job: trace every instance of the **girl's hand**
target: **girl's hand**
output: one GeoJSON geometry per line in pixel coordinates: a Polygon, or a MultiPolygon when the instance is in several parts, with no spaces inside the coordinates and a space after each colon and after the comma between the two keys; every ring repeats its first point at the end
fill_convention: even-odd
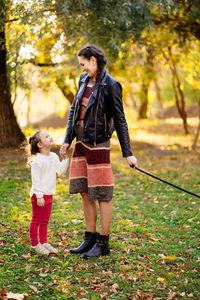
{"type": "Polygon", "coordinates": [[[41,198],[37,198],[37,205],[40,207],[44,207],[45,202],[43,197],[41,198]]]}
{"type": "Polygon", "coordinates": [[[128,156],[130,157],[126,157],[127,161],[130,166],[133,165],[136,167],[137,167],[137,160],[135,156],[128,156]]]}
{"type": "Polygon", "coordinates": [[[68,143],[65,144],[64,143],[60,149],[60,154],[63,159],[67,158],[66,157],[67,152],[70,147],[70,144],[66,144],[68,143]]]}

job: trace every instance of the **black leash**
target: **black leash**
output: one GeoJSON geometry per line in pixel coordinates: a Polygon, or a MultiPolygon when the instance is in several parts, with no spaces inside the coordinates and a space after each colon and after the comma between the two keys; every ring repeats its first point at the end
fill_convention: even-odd
{"type": "Polygon", "coordinates": [[[176,188],[189,194],[196,197],[200,198],[200,196],[187,190],[173,184],[161,179],[162,178],[160,178],[145,171],[140,169],[139,168],[134,166],[135,165],[130,165],[131,168],[134,168],[139,171],[156,179],[169,185],[176,188]]]}

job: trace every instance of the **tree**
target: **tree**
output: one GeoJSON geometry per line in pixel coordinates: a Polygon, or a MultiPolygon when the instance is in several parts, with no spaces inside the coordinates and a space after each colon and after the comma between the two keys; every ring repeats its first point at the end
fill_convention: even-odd
{"type": "Polygon", "coordinates": [[[1,0],[0,5],[0,147],[18,146],[25,138],[24,134],[21,131],[17,122],[16,117],[14,113],[13,106],[11,102],[11,98],[9,90],[7,77],[6,58],[6,45],[5,28],[6,6],[6,1],[1,0]]]}
{"type": "Polygon", "coordinates": [[[155,26],[166,25],[170,25],[172,31],[176,32],[183,41],[189,39],[190,39],[191,35],[200,41],[200,25],[199,21],[200,17],[200,0],[172,0],[168,1],[164,0],[150,0],[145,1],[147,6],[151,11],[153,22],[152,22],[155,26]]]}
{"type": "MultiPolygon", "coordinates": [[[[142,34],[145,28],[148,33],[154,27],[149,25],[154,25],[159,27],[170,24],[170,30],[177,32],[179,37],[183,41],[190,38],[190,33],[200,40],[200,26],[199,22],[200,10],[200,4],[199,0],[172,0],[168,1],[164,0],[132,0],[128,1],[122,0],[117,1],[113,0],[82,0],[78,1],[64,0],[52,1],[54,0],[39,0],[35,2],[29,0],[25,1],[0,0],[1,6],[4,13],[1,13],[1,23],[5,24],[5,10],[7,13],[6,21],[14,21],[18,20],[21,24],[29,24],[31,28],[37,31],[34,35],[35,37],[38,33],[37,44],[44,52],[48,49],[51,56],[55,44],[59,39],[62,32],[65,37],[65,51],[76,57],[76,49],[87,43],[95,43],[105,49],[111,63],[116,60],[123,44],[130,40],[133,43],[143,39],[142,34]],[[47,22],[47,26],[43,26],[46,21],[49,17],[56,18],[55,35],[53,39],[47,22]],[[43,40],[44,34],[49,34],[49,39],[43,40]],[[13,14],[8,15],[12,7],[13,14]],[[47,40],[49,40],[49,45],[47,48],[47,40]],[[41,26],[37,25],[41,22],[41,26]]],[[[57,78],[56,83],[62,91],[65,96],[71,101],[73,93],[65,83],[64,77],[57,78]]],[[[142,87],[146,104],[143,106],[147,109],[148,91],[148,77],[150,72],[148,67],[146,77],[142,87]]],[[[53,62],[41,58],[37,61],[33,60],[39,65],[53,62]]],[[[8,128],[16,127],[16,124],[11,124],[8,128]]]]}

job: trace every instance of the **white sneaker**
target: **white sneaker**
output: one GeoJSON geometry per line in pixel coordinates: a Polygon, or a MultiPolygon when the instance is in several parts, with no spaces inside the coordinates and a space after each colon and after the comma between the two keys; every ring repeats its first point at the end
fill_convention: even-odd
{"type": "Polygon", "coordinates": [[[53,247],[53,246],[48,243],[46,243],[42,244],[43,247],[49,251],[49,253],[51,253],[54,254],[52,253],[57,254],[58,252],[58,250],[53,247]]]}
{"type": "Polygon", "coordinates": [[[48,256],[50,252],[49,250],[44,247],[39,243],[37,246],[31,246],[31,250],[34,251],[39,254],[43,255],[47,255],[48,256]]]}

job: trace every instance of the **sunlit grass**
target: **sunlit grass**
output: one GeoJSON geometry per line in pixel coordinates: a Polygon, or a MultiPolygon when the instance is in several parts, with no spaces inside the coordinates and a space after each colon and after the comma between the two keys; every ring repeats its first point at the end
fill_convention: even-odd
{"type": "MultiPolygon", "coordinates": [[[[198,199],[163,184],[129,167],[122,156],[115,133],[112,142],[111,158],[115,181],[115,187],[113,200],[114,208],[110,237],[111,255],[86,261],[69,254],[68,250],[79,245],[82,240],[85,225],[80,196],[68,194],[68,174],[58,178],[57,183],[57,193],[54,198],[53,209],[49,227],[49,241],[59,248],[59,256],[47,258],[30,255],[29,246],[29,234],[28,229],[31,216],[31,206],[29,197],[30,185],[30,170],[25,167],[25,154],[16,150],[0,151],[1,159],[1,169],[4,175],[0,181],[0,210],[1,214],[0,225],[0,288],[5,290],[28,295],[28,299],[168,299],[199,299],[198,273],[197,266],[198,260],[199,218],[198,199]]],[[[199,194],[199,170],[200,160],[199,153],[193,153],[181,147],[189,142],[188,137],[172,126],[170,132],[161,133],[161,126],[167,126],[167,121],[153,120],[130,123],[130,133],[135,155],[138,159],[139,166],[146,169],[160,177],[199,194]],[[161,150],[168,148],[171,142],[174,146],[169,156],[161,150]]],[[[47,129],[54,139],[58,140],[64,137],[65,129],[47,129]]],[[[24,131],[29,136],[34,130],[29,129],[24,131]]],[[[98,217],[98,230],[100,222],[98,217]]]]}

